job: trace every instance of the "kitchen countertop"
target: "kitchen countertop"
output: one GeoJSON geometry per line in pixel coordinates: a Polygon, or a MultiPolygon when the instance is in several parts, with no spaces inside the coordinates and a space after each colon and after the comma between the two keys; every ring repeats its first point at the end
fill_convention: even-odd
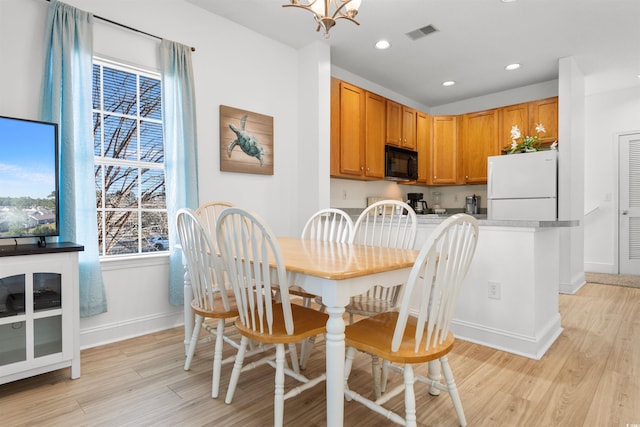
{"type": "MultiPolygon", "coordinates": [[[[478,221],[479,226],[511,227],[538,228],[567,227],[574,227],[580,224],[580,220],[557,220],[553,221],[549,220],[493,220],[487,219],[487,214],[473,215],[478,221]]],[[[459,212],[454,212],[443,215],[427,214],[417,215],[417,224],[422,225],[439,224],[445,219],[459,212]]],[[[355,223],[362,209],[344,208],[343,210],[349,214],[355,223]]]]}
{"type": "MultiPolygon", "coordinates": [[[[532,227],[539,228],[562,227],[574,227],[579,225],[579,220],[557,220],[553,221],[549,220],[492,220],[488,219],[486,214],[482,215],[473,215],[478,221],[479,226],[513,227],[532,227]]],[[[442,215],[429,214],[425,215],[417,215],[417,224],[438,224],[451,215],[442,215]]]]}

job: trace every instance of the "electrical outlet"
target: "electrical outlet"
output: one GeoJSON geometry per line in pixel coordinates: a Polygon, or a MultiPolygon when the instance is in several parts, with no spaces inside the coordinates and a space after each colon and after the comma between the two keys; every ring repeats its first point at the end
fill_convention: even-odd
{"type": "Polygon", "coordinates": [[[488,297],[491,299],[501,300],[501,285],[499,282],[495,282],[489,281],[488,284],[488,297]]]}

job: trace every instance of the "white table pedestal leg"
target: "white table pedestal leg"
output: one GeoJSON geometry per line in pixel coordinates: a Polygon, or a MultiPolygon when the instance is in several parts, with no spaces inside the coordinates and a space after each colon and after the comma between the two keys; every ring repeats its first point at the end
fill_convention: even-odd
{"type": "Polygon", "coordinates": [[[326,368],[327,376],[326,380],[327,408],[327,426],[338,427],[343,426],[344,402],[344,370],[345,348],[345,323],[343,317],[344,311],[344,307],[327,307],[327,311],[330,317],[327,322],[326,345],[326,368]]]}

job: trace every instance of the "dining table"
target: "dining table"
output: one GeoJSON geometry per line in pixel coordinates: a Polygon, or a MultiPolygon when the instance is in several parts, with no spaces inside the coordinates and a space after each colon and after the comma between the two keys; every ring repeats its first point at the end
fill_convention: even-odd
{"type": "MultiPolygon", "coordinates": [[[[351,297],[365,292],[374,285],[389,287],[405,283],[419,252],[412,249],[401,249],[286,237],[278,237],[278,241],[283,257],[289,284],[299,286],[309,293],[320,296],[329,316],[326,326],[325,344],[326,362],[326,408],[327,426],[338,427],[343,425],[344,407],[345,320],[343,315],[351,297]]],[[[192,298],[190,280],[185,272],[185,347],[193,329],[193,316],[188,305],[192,298]]]]}

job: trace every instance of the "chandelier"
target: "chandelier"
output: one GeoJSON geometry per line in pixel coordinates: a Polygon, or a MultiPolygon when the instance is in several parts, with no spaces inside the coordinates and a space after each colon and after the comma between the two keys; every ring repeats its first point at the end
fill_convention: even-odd
{"type": "Polygon", "coordinates": [[[354,18],[357,14],[362,0],[291,0],[290,4],[283,5],[283,7],[295,7],[304,9],[313,13],[314,18],[318,25],[316,31],[320,31],[320,27],[324,29],[324,37],[329,38],[329,31],[335,24],[338,19],[346,19],[358,25],[360,24],[354,18]]]}

